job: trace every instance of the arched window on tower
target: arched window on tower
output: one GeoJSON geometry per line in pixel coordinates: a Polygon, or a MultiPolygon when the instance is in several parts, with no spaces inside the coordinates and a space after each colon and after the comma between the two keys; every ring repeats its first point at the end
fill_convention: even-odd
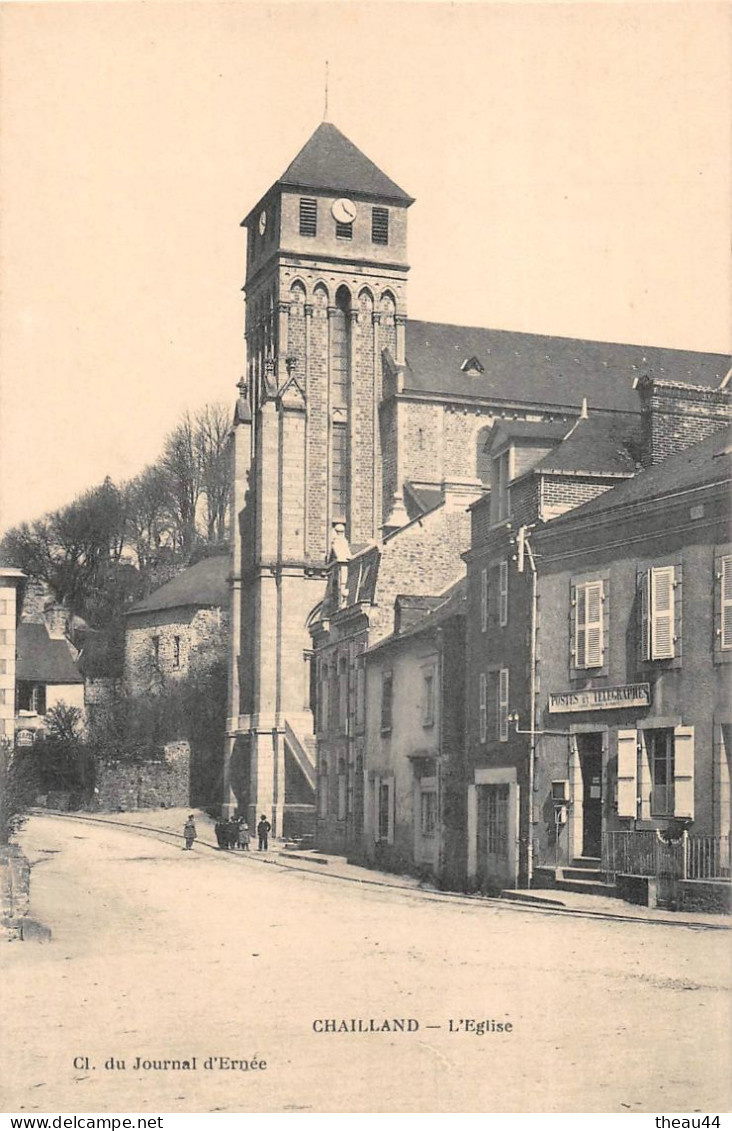
{"type": "Polygon", "coordinates": [[[336,295],[336,305],[331,317],[331,402],[333,413],[331,425],[331,522],[348,524],[349,469],[349,452],[347,414],[349,398],[350,370],[350,322],[351,296],[346,287],[340,287],[336,295]]]}
{"type": "Polygon", "coordinates": [[[490,486],[491,476],[492,463],[489,452],[489,440],[492,429],[488,427],[481,428],[477,434],[476,449],[476,476],[483,485],[490,486]]]}

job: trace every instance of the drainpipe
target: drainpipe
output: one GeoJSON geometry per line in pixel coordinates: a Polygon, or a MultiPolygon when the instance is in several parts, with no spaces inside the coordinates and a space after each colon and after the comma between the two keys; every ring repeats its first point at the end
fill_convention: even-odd
{"type": "Polygon", "coordinates": [[[534,868],[534,791],[537,736],[536,721],[536,680],[538,587],[536,565],[526,526],[518,531],[518,564],[519,572],[523,572],[524,562],[527,558],[531,571],[530,636],[530,691],[528,789],[527,868],[527,888],[532,888],[534,868]]]}

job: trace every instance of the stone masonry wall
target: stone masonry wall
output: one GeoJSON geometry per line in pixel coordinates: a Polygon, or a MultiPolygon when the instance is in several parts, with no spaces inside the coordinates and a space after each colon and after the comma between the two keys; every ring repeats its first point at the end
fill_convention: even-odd
{"type": "Polygon", "coordinates": [[[129,617],[125,637],[125,682],[131,694],[145,694],[162,679],[177,679],[186,676],[191,671],[191,665],[208,650],[228,641],[229,621],[228,612],[219,608],[206,607],[197,609],[181,608],[134,614],[129,617]],[[175,637],[179,638],[179,665],[175,664],[175,637]],[[155,659],[153,640],[157,636],[159,640],[157,665],[155,659]]]}
{"type": "Polygon", "coordinates": [[[100,761],[97,766],[95,808],[104,811],[132,810],[163,807],[170,808],[184,807],[190,804],[190,749],[186,740],[167,744],[164,749],[164,758],[160,761],[130,762],[100,761]]]}

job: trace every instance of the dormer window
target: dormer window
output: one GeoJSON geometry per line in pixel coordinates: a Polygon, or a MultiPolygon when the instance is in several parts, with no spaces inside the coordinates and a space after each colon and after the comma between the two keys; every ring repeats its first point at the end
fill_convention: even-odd
{"type": "Polygon", "coordinates": [[[482,374],[486,370],[476,355],[466,359],[465,359],[461,366],[461,369],[467,376],[476,377],[482,374]]]}

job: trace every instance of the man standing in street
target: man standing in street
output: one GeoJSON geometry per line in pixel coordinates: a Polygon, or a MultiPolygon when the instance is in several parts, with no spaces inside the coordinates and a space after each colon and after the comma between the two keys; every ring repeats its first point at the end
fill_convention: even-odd
{"type": "Polygon", "coordinates": [[[258,850],[260,851],[268,849],[268,835],[271,829],[271,825],[263,813],[257,826],[258,842],[258,850]]]}

